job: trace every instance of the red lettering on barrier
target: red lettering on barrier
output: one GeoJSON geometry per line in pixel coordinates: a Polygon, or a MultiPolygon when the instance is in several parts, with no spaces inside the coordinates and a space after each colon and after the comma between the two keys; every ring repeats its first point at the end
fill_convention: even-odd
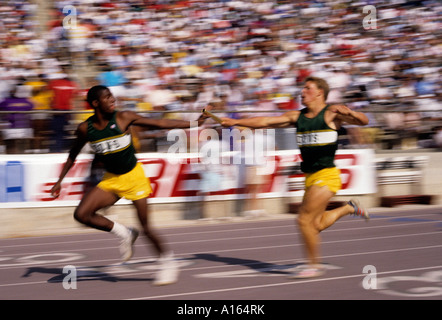
{"type": "Polygon", "coordinates": [[[357,164],[357,156],[354,154],[339,154],[335,155],[335,160],[352,160],[351,164],[350,165],[352,166],[357,164]]]}
{"type": "Polygon", "coordinates": [[[42,184],[41,192],[43,195],[36,201],[44,201],[65,200],[69,200],[70,197],[78,196],[81,198],[84,193],[84,187],[86,183],[85,181],[77,181],[69,183],[63,183],[62,188],[60,191],[60,195],[56,198],[51,196],[51,190],[55,183],[51,182],[42,184]]]}
{"type": "MultiPolygon", "coordinates": [[[[351,184],[353,177],[353,173],[351,169],[340,169],[341,173],[341,177],[343,175],[347,175],[348,177],[346,181],[342,183],[342,188],[340,189],[347,189],[351,184]]],[[[342,180],[344,180],[343,178],[342,180]]]]}
{"type": "Polygon", "coordinates": [[[79,159],[81,160],[76,160],[75,164],[71,169],[68,174],[67,177],[84,177],[88,175],[89,173],[91,162],[88,158],[87,160],[79,159]]]}
{"type": "Polygon", "coordinates": [[[76,182],[72,182],[72,183],[68,185],[66,197],[74,196],[78,196],[82,197],[83,196],[86,182],[82,181],[78,181],[76,182]],[[79,190],[77,190],[75,191],[75,186],[80,186],[79,190]],[[72,190],[73,188],[74,190],[72,190]]]}
{"type": "MultiPolygon", "coordinates": [[[[182,159],[182,161],[174,163],[165,158],[143,158],[138,160],[144,167],[148,166],[146,172],[149,177],[153,191],[151,197],[194,197],[198,195],[199,190],[198,183],[201,178],[199,173],[192,172],[189,163],[199,162],[199,159],[182,159]],[[189,182],[195,183],[195,187],[189,189],[189,182]]],[[[47,182],[40,185],[40,192],[35,195],[37,201],[72,200],[76,200],[83,195],[83,187],[87,181],[82,181],[82,178],[87,177],[90,160],[81,160],[73,167],[75,168],[69,175],[69,179],[63,183],[62,189],[58,198],[54,198],[49,194],[55,182],[47,182]]],[[[301,161],[299,154],[285,154],[272,156],[267,160],[273,162],[272,164],[268,163],[269,174],[261,192],[266,193],[278,191],[281,183],[285,183],[286,177],[281,177],[281,170],[285,165],[301,161]]],[[[358,180],[358,170],[351,167],[357,165],[359,161],[358,154],[338,154],[335,158],[338,162],[341,171],[342,183],[342,189],[351,189],[358,180]]],[[[231,188],[211,193],[213,195],[226,195],[243,193],[245,191],[237,186],[232,185],[231,188]]],[[[295,174],[287,178],[303,177],[303,174],[295,174]]],[[[54,181],[55,178],[47,177],[51,180],[54,181]]],[[[60,164],[60,170],[64,164],[60,164]]],[[[293,189],[289,191],[299,191],[293,189]]],[[[301,185],[298,189],[302,190],[301,185]]]]}
{"type": "Polygon", "coordinates": [[[272,191],[274,186],[275,179],[279,174],[279,172],[281,168],[280,163],[281,163],[281,159],[279,156],[275,156],[269,161],[274,161],[274,165],[275,169],[274,169],[273,173],[267,176],[266,183],[263,184],[261,193],[262,192],[267,193],[272,191]]]}
{"type": "Polygon", "coordinates": [[[54,183],[44,183],[42,186],[42,190],[41,190],[43,194],[48,195],[47,197],[44,196],[36,200],[43,201],[52,201],[56,199],[50,195],[52,187],[56,184],[54,183]]]}
{"type": "Polygon", "coordinates": [[[187,180],[200,180],[200,175],[197,173],[191,173],[187,172],[188,166],[190,166],[186,163],[182,163],[181,162],[179,171],[172,189],[170,197],[187,197],[196,196],[199,190],[182,190],[182,186],[186,181],[187,180]]]}

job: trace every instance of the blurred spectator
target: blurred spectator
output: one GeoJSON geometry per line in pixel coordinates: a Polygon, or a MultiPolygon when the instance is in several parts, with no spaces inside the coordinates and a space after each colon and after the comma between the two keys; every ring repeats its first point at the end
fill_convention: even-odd
{"type": "Polygon", "coordinates": [[[76,25],[73,27],[67,28],[67,34],[69,41],[69,48],[72,56],[71,58],[73,62],[82,64],[85,63],[86,53],[89,39],[94,28],[93,25],[88,24],[80,19],[76,19],[76,25]]]}
{"type": "Polygon", "coordinates": [[[9,128],[31,128],[31,120],[29,114],[17,113],[13,113],[16,111],[29,111],[33,109],[34,105],[29,99],[25,98],[17,97],[15,93],[19,90],[20,86],[18,86],[12,90],[11,89],[10,95],[1,102],[0,103],[0,110],[5,111],[11,112],[6,115],[6,119],[9,123],[9,128]]]}
{"type": "Polygon", "coordinates": [[[439,150],[442,150],[442,126],[440,127],[436,127],[434,130],[434,132],[433,139],[436,146],[439,150]]]}
{"type": "Polygon", "coordinates": [[[418,110],[421,110],[420,115],[422,119],[437,120],[441,120],[442,118],[441,113],[442,109],[442,105],[441,94],[436,97],[432,95],[423,95],[418,97],[415,102],[417,106],[418,110]]]}
{"type": "Polygon", "coordinates": [[[152,105],[153,109],[162,111],[169,110],[173,109],[173,105],[178,101],[174,93],[166,83],[162,82],[156,85],[153,89],[145,93],[144,100],[152,105]]]}
{"type": "MultiPolygon", "coordinates": [[[[117,1],[87,0],[43,1],[33,2],[18,0],[0,3],[0,78],[0,98],[5,97],[18,78],[43,73],[50,77],[66,65],[74,66],[76,80],[92,77],[113,90],[114,94],[121,96],[127,79],[142,82],[145,92],[161,82],[175,89],[177,84],[185,84],[188,91],[197,96],[200,104],[208,103],[222,91],[228,93],[228,110],[239,110],[245,106],[253,106],[256,91],[267,91],[280,109],[290,109],[302,107],[297,103],[298,87],[308,75],[326,76],[331,86],[330,102],[355,103],[355,91],[362,91],[370,107],[383,111],[387,102],[391,108],[406,112],[404,102],[415,102],[429,114],[440,109],[439,95],[441,90],[440,58],[442,54],[440,13],[441,9],[440,1],[389,1],[385,0],[361,1],[324,1],[308,0],[300,2],[286,1],[149,1],[127,0],[117,1]],[[78,29],[63,29],[63,8],[67,5],[75,6],[78,29]],[[377,25],[375,29],[365,29],[363,7],[369,3],[377,8],[377,25]],[[424,106],[424,99],[431,99],[432,110],[424,106]],[[203,82],[207,88],[198,90],[195,84],[203,82]]],[[[186,108],[181,100],[175,100],[170,105],[174,108],[186,108]]],[[[167,95],[160,94],[163,101],[167,95]]]]}
{"type": "Polygon", "coordinates": [[[27,145],[23,144],[33,138],[33,131],[31,128],[31,119],[29,114],[21,113],[14,113],[18,111],[29,111],[33,109],[34,105],[28,98],[21,98],[16,96],[19,86],[18,86],[12,90],[7,98],[0,102],[0,111],[6,111],[9,113],[2,118],[7,122],[7,128],[3,129],[2,136],[4,141],[5,141],[7,153],[23,153],[27,145]]]}
{"type": "MultiPolygon", "coordinates": [[[[66,73],[52,75],[53,79],[49,81],[48,88],[52,93],[53,97],[51,105],[52,110],[57,111],[69,111],[74,109],[74,102],[77,97],[78,88],[77,84],[70,79],[66,73]]],[[[52,152],[64,152],[68,146],[66,145],[66,129],[72,116],[68,113],[56,113],[52,115],[51,126],[54,144],[51,149],[52,152]]]]}
{"type": "Polygon", "coordinates": [[[196,102],[200,107],[200,109],[203,108],[215,99],[216,95],[216,89],[214,83],[210,81],[211,82],[204,82],[202,88],[199,92],[197,96],[197,100],[196,102]]]}
{"type": "MultiPolygon", "coordinates": [[[[257,93],[256,91],[257,99],[254,104],[256,112],[257,111],[269,111],[273,110],[277,111],[277,106],[275,102],[271,99],[269,93],[265,91],[258,91],[257,93]]],[[[260,116],[258,115],[265,116],[270,116],[275,115],[277,114],[269,113],[254,113],[253,116],[260,116]]]]}
{"type": "Polygon", "coordinates": [[[123,71],[113,69],[108,65],[104,66],[102,71],[98,74],[97,79],[100,85],[107,86],[115,96],[119,96],[124,89],[123,87],[127,80],[124,75],[123,71]]]}
{"type": "Polygon", "coordinates": [[[246,176],[242,181],[244,181],[245,193],[245,204],[242,212],[242,216],[250,218],[255,218],[267,215],[265,211],[259,203],[258,195],[262,190],[267,181],[267,177],[264,175],[266,162],[264,158],[266,144],[265,141],[266,138],[262,130],[254,130],[246,129],[247,134],[242,142],[242,155],[244,163],[239,167],[244,170],[241,174],[246,176]]]}
{"type": "Polygon", "coordinates": [[[402,149],[415,149],[417,146],[417,139],[419,135],[419,130],[421,127],[420,115],[416,112],[407,112],[404,116],[404,132],[402,136],[402,149]]]}
{"type": "Polygon", "coordinates": [[[141,86],[129,80],[123,86],[118,95],[114,96],[116,97],[121,108],[125,110],[129,110],[136,111],[138,104],[143,102],[144,92],[141,87],[141,86]]]}
{"type": "Polygon", "coordinates": [[[416,88],[412,80],[408,79],[406,81],[402,82],[396,91],[396,96],[402,101],[406,101],[415,97],[416,97],[416,88]]]}
{"type": "MultiPolygon", "coordinates": [[[[34,106],[33,110],[40,111],[51,110],[51,103],[53,96],[53,92],[48,89],[48,85],[47,81],[43,77],[43,75],[37,75],[24,84],[32,88],[31,98],[30,99],[34,106]]],[[[48,114],[43,112],[41,113],[37,113],[31,114],[32,123],[32,127],[34,131],[34,141],[33,148],[36,152],[49,151],[47,150],[43,150],[44,142],[47,141],[49,128],[49,123],[51,116],[48,114]]]]}
{"type": "Polygon", "coordinates": [[[198,194],[201,198],[201,203],[202,209],[200,218],[217,217],[222,217],[226,211],[226,201],[215,201],[207,198],[211,195],[218,194],[235,186],[235,173],[232,169],[230,163],[230,155],[228,156],[222,154],[222,150],[228,150],[228,146],[221,138],[220,140],[213,139],[200,142],[201,163],[193,164],[191,165],[194,172],[200,174],[200,181],[198,194]],[[228,160],[222,159],[225,157],[229,158],[228,160]]]}
{"type": "Polygon", "coordinates": [[[422,75],[420,75],[417,80],[415,86],[416,91],[419,96],[432,95],[436,94],[435,93],[435,83],[426,76],[422,75]]]}

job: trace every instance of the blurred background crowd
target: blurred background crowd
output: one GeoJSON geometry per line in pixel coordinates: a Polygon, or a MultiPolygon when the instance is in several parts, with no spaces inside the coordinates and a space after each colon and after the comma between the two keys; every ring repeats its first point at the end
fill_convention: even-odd
{"type": "MultiPolygon", "coordinates": [[[[116,97],[120,108],[149,113],[153,117],[196,119],[200,110],[209,103],[219,110],[238,117],[276,113],[300,108],[299,95],[305,78],[310,75],[326,78],[332,90],[328,102],[346,103],[349,107],[367,111],[371,119],[369,127],[363,128],[346,127],[341,134],[341,147],[354,148],[369,147],[392,149],[442,148],[442,123],[440,114],[442,90],[440,73],[442,50],[441,20],[442,4],[438,0],[418,1],[392,0],[306,0],[302,1],[252,0],[243,1],[213,0],[128,0],[114,1],[106,0],[46,1],[3,0],[0,8],[0,153],[30,153],[65,152],[77,124],[88,116],[85,94],[92,85],[102,84],[110,87],[116,97]]],[[[159,132],[141,138],[155,142],[143,144],[142,151],[157,150],[164,133],[159,132]]],[[[277,148],[291,148],[293,139],[282,138],[277,148]]],[[[291,135],[291,131],[283,131],[281,136],[291,135]]]]}

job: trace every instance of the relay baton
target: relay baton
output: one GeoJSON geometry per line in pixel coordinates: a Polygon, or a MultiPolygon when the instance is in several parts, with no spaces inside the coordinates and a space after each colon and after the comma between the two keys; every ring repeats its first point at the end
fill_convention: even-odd
{"type": "Polygon", "coordinates": [[[208,116],[217,122],[221,124],[222,122],[222,120],[218,117],[209,111],[205,109],[203,109],[202,113],[208,116]]]}

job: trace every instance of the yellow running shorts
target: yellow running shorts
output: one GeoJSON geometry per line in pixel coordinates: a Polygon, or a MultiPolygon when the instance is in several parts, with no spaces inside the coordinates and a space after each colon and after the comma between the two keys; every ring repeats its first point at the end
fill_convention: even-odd
{"type": "Polygon", "coordinates": [[[152,192],[152,190],[149,178],[145,176],[144,170],[141,164],[137,163],[136,165],[130,172],[120,175],[107,172],[105,173],[101,182],[97,186],[101,189],[105,191],[110,192],[115,194],[121,198],[125,198],[132,201],[138,200],[149,196],[152,192]]]}
{"type": "Polygon", "coordinates": [[[307,188],[314,185],[321,186],[328,186],[329,190],[335,193],[341,189],[342,185],[340,175],[340,170],[336,167],[331,168],[326,168],[310,174],[306,174],[305,179],[305,187],[307,188]]]}

